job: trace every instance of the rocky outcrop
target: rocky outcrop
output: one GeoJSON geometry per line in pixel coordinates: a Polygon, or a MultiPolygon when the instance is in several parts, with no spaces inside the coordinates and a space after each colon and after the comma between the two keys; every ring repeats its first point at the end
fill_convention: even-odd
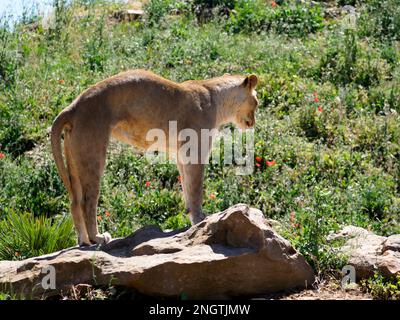
{"type": "Polygon", "coordinates": [[[32,298],[55,294],[78,284],[105,285],[117,285],[133,288],[146,295],[177,298],[183,294],[190,299],[211,298],[227,298],[236,296],[251,295],[300,287],[311,286],[314,280],[314,273],[303,257],[284,239],[275,232],[266,222],[261,211],[239,204],[221,212],[208,216],[205,220],[188,229],[169,232],[162,232],[158,227],[150,226],[142,228],[125,238],[117,239],[102,247],[71,248],[43,256],[20,261],[0,261],[0,285],[1,289],[32,298]],[[47,271],[49,266],[55,267],[55,289],[44,289],[42,284],[44,277],[51,273],[47,271]]]}
{"type": "Polygon", "coordinates": [[[400,235],[394,235],[387,237],[380,236],[362,228],[353,226],[347,226],[338,233],[329,236],[328,240],[342,239],[346,242],[339,250],[347,256],[348,256],[348,264],[353,265],[355,268],[357,280],[370,277],[374,275],[374,272],[378,271],[387,277],[392,277],[400,275],[400,235]]]}
{"type": "Polygon", "coordinates": [[[127,9],[123,10],[115,11],[109,18],[113,19],[118,22],[129,22],[141,19],[144,15],[144,11],[140,9],[127,9]]]}

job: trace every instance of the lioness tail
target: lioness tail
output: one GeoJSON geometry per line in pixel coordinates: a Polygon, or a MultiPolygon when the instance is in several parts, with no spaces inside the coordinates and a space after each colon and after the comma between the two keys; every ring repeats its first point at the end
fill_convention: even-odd
{"type": "Polygon", "coordinates": [[[69,173],[64,163],[61,146],[61,135],[64,128],[67,124],[70,124],[71,112],[72,112],[68,107],[58,115],[54,121],[51,128],[51,142],[52,150],[56,165],[59,173],[64,184],[70,195],[72,191],[70,177],[69,173]]]}

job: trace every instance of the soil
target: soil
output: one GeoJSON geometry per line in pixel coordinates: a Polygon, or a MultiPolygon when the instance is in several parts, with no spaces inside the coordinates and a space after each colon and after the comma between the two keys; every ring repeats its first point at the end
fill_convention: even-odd
{"type": "Polygon", "coordinates": [[[310,289],[276,293],[272,294],[264,295],[257,297],[254,299],[281,300],[372,300],[373,298],[369,293],[364,292],[360,286],[356,284],[342,288],[338,280],[333,279],[321,282],[316,288],[310,289]]]}

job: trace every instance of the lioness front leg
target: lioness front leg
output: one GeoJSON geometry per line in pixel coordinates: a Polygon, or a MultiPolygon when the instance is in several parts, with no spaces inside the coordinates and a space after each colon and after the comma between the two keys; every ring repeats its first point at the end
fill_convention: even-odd
{"type": "Polygon", "coordinates": [[[181,164],[177,167],[183,172],[183,179],[182,183],[186,208],[186,209],[189,214],[189,218],[192,224],[193,225],[198,223],[206,217],[202,211],[203,193],[204,165],[202,164],[181,164]]]}

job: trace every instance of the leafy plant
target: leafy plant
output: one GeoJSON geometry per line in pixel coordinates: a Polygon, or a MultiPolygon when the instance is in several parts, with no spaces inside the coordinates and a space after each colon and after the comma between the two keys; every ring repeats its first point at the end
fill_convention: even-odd
{"type": "Polygon", "coordinates": [[[4,219],[0,223],[0,259],[4,260],[21,259],[53,252],[75,245],[75,237],[72,222],[70,218],[63,217],[50,220],[43,216],[35,218],[30,213],[21,214],[11,211],[9,211],[4,219]]]}
{"type": "Polygon", "coordinates": [[[400,299],[400,276],[398,276],[394,279],[389,279],[385,278],[382,274],[375,273],[373,277],[361,281],[361,284],[364,290],[370,293],[375,299],[388,300],[396,300],[400,299]]]}

